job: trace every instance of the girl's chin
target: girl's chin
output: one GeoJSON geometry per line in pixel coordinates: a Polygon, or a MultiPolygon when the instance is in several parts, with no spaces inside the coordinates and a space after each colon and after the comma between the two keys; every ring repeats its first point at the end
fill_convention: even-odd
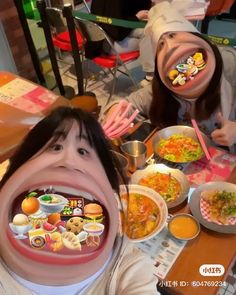
{"type": "Polygon", "coordinates": [[[194,89],[190,87],[189,89],[184,89],[178,90],[174,89],[170,89],[175,95],[181,97],[185,99],[195,99],[199,97],[203,92],[203,90],[199,89],[195,89],[194,91],[194,89]]]}

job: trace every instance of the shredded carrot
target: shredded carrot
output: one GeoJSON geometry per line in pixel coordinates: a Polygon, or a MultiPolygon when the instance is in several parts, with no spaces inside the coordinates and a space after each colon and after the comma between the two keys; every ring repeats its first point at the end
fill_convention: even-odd
{"type": "Polygon", "coordinates": [[[189,162],[197,160],[201,158],[203,154],[202,148],[201,148],[200,144],[191,138],[186,136],[177,134],[174,134],[167,139],[161,139],[158,144],[156,148],[158,155],[163,158],[173,162],[189,162]]]}

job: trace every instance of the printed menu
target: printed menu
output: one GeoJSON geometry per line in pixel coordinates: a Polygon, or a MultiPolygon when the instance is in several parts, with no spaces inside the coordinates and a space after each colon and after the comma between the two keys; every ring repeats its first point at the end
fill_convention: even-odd
{"type": "Polygon", "coordinates": [[[227,151],[216,148],[212,146],[208,149],[212,159],[210,162],[205,158],[201,160],[193,162],[186,166],[183,170],[184,173],[187,177],[192,186],[197,186],[204,183],[211,181],[223,181],[228,178],[233,168],[236,164],[236,155],[230,154],[227,151]]]}
{"type": "Polygon", "coordinates": [[[46,89],[33,83],[19,78],[16,78],[11,81],[1,86],[0,87],[0,102],[25,111],[29,113],[36,113],[45,109],[55,101],[59,96],[46,89]]]}
{"type": "Polygon", "coordinates": [[[151,256],[151,257],[154,262],[154,275],[163,280],[181,252],[187,242],[178,240],[171,237],[168,232],[167,225],[159,234],[153,237],[153,238],[141,243],[138,243],[137,246],[144,252],[151,256]]]}

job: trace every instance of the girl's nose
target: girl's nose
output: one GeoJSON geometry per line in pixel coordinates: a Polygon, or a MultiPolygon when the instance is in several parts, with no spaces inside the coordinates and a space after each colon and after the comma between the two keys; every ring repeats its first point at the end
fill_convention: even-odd
{"type": "Polygon", "coordinates": [[[57,163],[57,167],[66,168],[70,170],[73,170],[84,171],[83,166],[83,162],[76,150],[72,148],[65,148],[62,153],[61,156],[60,160],[57,163]]]}
{"type": "Polygon", "coordinates": [[[165,45],[166,48],[169,49],[173,48],[173,45],[177,43],[173,42],[174,40],[171,38],[166,37],[164,41],[165,45]]]}

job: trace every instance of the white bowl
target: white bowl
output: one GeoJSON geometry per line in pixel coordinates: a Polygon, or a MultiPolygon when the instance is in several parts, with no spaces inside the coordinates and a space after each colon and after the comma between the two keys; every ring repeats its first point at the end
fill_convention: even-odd
{"type": "Polygon", "coordinates": [[[12,231],[16,234],[15,238],[20,239],[24,239],[28,237],[26,236],[25,235],[32,227],[33,226],[29,223],[30,224],[20,225],[14,225],[13,223],[9,223],[9,225],[12,231]]]}
{"type": "Polygon", "coordinates": [[[134,184],[138,184],[141,179],[148,176],[150,174],[157,172],[170,175],[178,181],[181,187],[180,195],[174,200],[169,202],[166,202],[168,208],[173,208],[181,204],[187,198],[190,187],[189,182],[187,178],[183,172],[178,169],[174,169],[167,166],[163,164],[150,164],[152,165],[148,165],[145,169],[141,170],[137,170],[137,171],[133,173],[130,179],[130,183],[134,184]]]}
{"type": "Polygon", "coordinates": [[[84,232],[85,230],[89,235],[94,236],[99,236],[103,233],[104,229],[104,225],[100,223],[94,222],[90,222],[88,223],[83,225],[84,232]]]}
{"type": "MultiPolygon", "coordinates": [[[[161,232],[161,230],[165,227],[168,215],[168,211],[166,203],[159,193],[158,193],[154,190],[144,186],[132,184],[130,184],[129,186],[128,184],[129,193],[131,193],[143,195],[148,198],[149,198],[156,203],[157,207],[159,208],[160,216],[159,222],[157,224],[155,229],[147,235],[136,239],[132,239],[128,237],[130,241],[135,242],[142,242],[147,240],[150,239],[156,235],[161,232]]],[[[121,197],[128,194],[127,193],[126,186],[124,185],[120,185],[120,193],[121,197]]],[[[122,200],[124,211],[126,211],[125,204],[124,200],[122,200]]]]}
{"type": "Polygon", "coordinates": [[[44,212],[45,213],[49,214],[54,213],[61,212],[65,206],[68,202],[68,200],[64,197],[60,195],[56,194],[52,194],[51,193],[47,194],[41,195],[38,199],[40,203],[40,210],[44,212]],[[59,201],[58,203],[47,203],[43,201],[42,202],[42,197],[46,196],[47,195],[58,197],[59,201]]]}

